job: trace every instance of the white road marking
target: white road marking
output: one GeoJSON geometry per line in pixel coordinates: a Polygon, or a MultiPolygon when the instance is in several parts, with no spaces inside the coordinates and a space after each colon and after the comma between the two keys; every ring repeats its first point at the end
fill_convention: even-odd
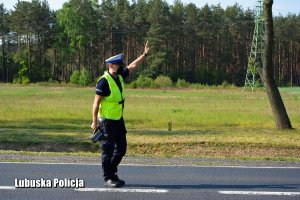
{"type": "Polygon", "coordinates": [[[134,189],[116,188],[77,188],[79,189],[75,189],[75,191],[88,192],[120,192],[141,193],[165,193],[169,192],[168,190],[160,189],[134,189]]]}
{"type": "MultiPolygon", "coordinates": [[[[300,169],[300,167],[273,167],[253,166],[211,166],[191,165],[168,165],[142,164],[120,164],[120,166],[125,166],[150,167],[187,167],[206,168],[237,168],[261,169],[300,169]]],[[[0,162],[0,164],[25,164],[44,165],[75,165],[94,166],[101,166],[101,164],[99,163],[59,163],[35,162],[0,162]]]]}
{"type": "Polygon", "coordinates": [[[17,189],[13,186],[0,186],[0,190],[14,190],[17,189]]]}
{"type": "Polygon", "coordinates": [[[275,192],[259,191],[219,191],[220,194],[238,195],[256,195],[273,196],[300,196],[300,192],[275,192]]]}

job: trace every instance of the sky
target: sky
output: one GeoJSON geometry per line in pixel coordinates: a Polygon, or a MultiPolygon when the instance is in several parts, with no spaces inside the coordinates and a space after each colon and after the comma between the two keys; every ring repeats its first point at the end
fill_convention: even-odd
{"type": "MultiPolygon", "coordinates": [[[[201,8],[204,5],[208,3],[210,5],[216,5],[219,3],[224,9],[228,6],[235,5],[233,4],[238,3],[240,5],[245,9],[249,8],[252,9],[255,7],[257,0],[181,0],[182,3],[186,4],[190,3],[194,3],[197,7],[201,8]]],[[[273,12],[275,16],[281,14],[285,16],[289,13],[299,14],[300,12],[300,0],[274,0],[273,8],[273,12]]],[[[62,8],[63,3],[68,1],[70,0],[48,0],[49,5],[52,10],[57,10],[61,8],[62,8]]],[[[0,0],[0,4],[3,3],[5,8],[9,10],[11,10],[18,0],[0,0]]],[[[173,4],[174,0],[166,0],[170,6],[173,4]]],[[[29,1],[31,0],[27,0],[25,1],[29,1]]],[[[97,1],[101,2],[101,0],[97,1]]]]}

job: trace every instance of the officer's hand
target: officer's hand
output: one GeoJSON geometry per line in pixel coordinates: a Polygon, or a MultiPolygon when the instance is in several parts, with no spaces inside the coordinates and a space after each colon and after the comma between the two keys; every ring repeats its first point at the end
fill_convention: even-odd
{"type": "Polygon", "coordinates": [[[91,125],[91,127],[94,134],[96,131],[97,125],[98,124],[93,122],[91,125]]]}
{"type": "Polygon", "coordinates": [[[147,41],[144,48],[144,54],[147,54],[150,48],[148,45],[148,41],[147,41]]]}

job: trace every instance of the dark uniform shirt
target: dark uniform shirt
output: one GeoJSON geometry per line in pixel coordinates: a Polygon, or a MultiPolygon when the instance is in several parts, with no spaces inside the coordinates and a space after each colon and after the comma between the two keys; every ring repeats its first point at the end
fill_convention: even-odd
{"type": "MultiPolygon", "coordinates": [[[[108,81],[104,78],[102,78],[97,82],[96,87],[96,94],[102,96],[109,96],[111,92],[109,88],[109,86],[108,81]]],[[[119,77],[115,78],[108,72],[114,80],[121,91],[122,91],[122,88],[121,83],[119,79],[119,77]]],[[[130,69],[126,68],[125,69],[121,75],[124,80],[129,74],[129,70],[130,69]]]]}

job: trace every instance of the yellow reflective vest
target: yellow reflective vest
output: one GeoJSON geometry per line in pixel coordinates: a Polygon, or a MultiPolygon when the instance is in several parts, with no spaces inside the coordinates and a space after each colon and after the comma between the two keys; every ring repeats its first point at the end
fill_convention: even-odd
{"type": "Polygon", "coordinates": [[[104,78],[108,81],[108,83],[110,91],[110,95],[106,97],[105,97],[101,100],[100,105],[98,116],[101,118],[104,118],[114,120],[120,120],[123,115],[123,106],[125,98],[124,97],[124,88],[125,90],[124,84],[125,86],[124,81],[121,75],[118,75],[122,88],[122,94],[118,86],[113,78],[107,71],[105,71],[103,76],[99,79],[104,78]]]}

